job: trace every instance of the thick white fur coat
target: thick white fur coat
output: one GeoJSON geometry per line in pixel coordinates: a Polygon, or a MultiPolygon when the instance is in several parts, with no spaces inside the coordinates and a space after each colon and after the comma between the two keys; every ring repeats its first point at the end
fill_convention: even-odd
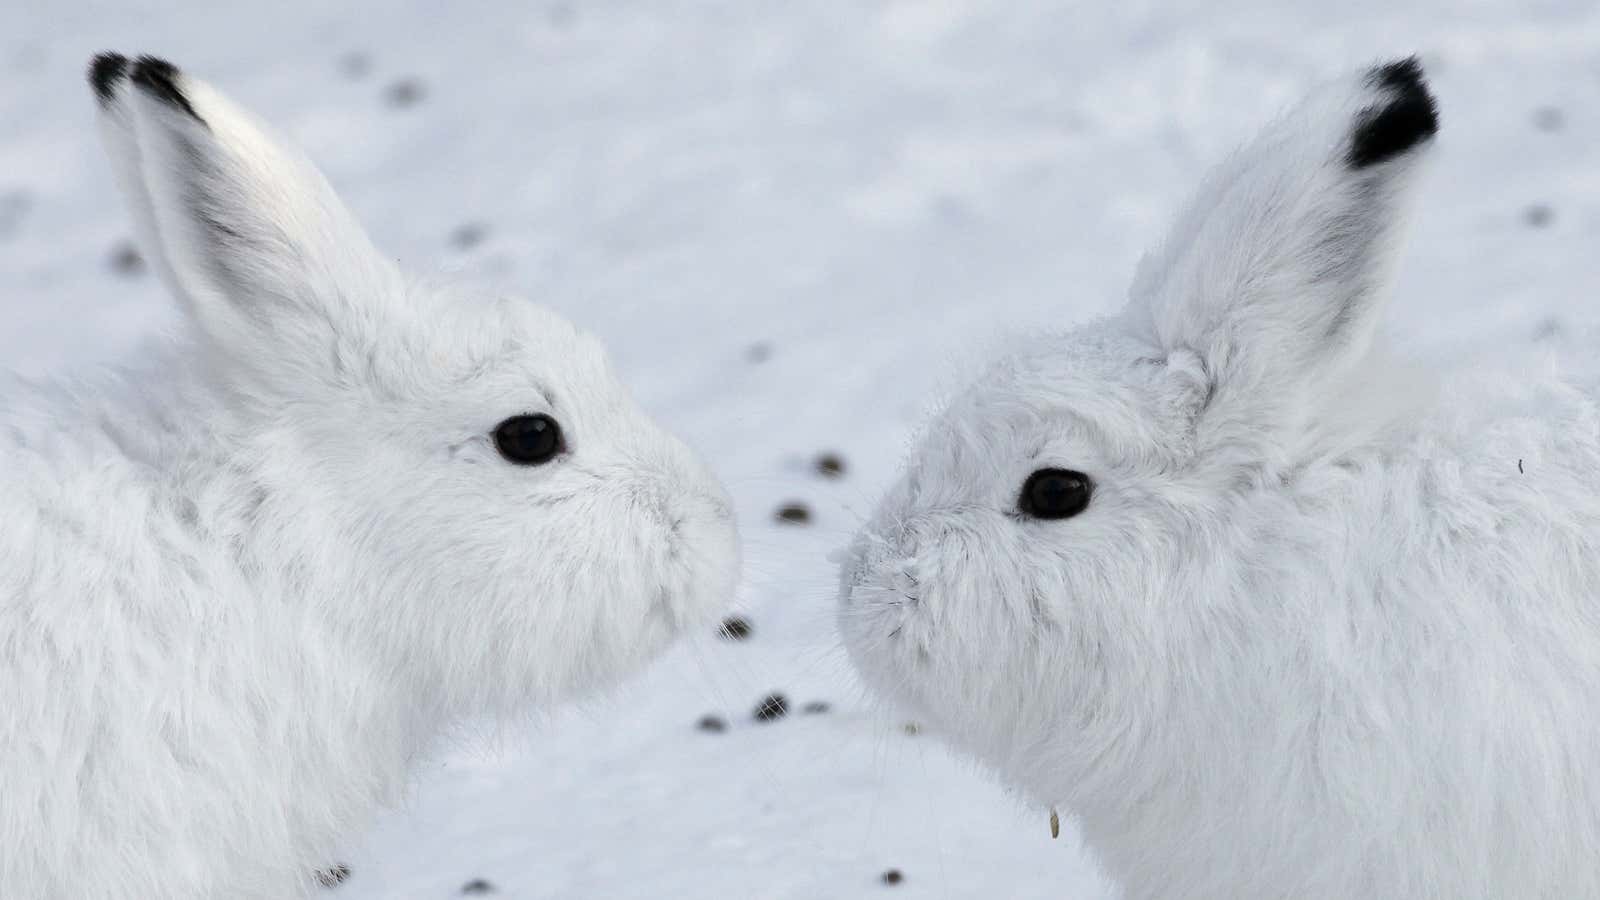
{"type": "Polygon", "coordinates": [[[712,617],[729,596],[738,561],[728,497],[695,457],[635,408],[595,342],[549,312],[511,298],[459,295],[408,280],[377,252],[310,164],[214,91],[158,60],[104,56],[93,67],[106,140],[148,256],[187,313],[189,333],[114,371],[41,383],[8,382],[0,393],[0,704],[0,897],[34,900],[289,898],[308,892],[341,845],[405,787],[408,765],[439,731],[463,716],[515,712],[599,689],[643,665],[679,631],[712,617]],[[545,413],[561,424],[565,451],[546,465],[512,465],[490,438],[501,420],[545,413]]]}
{"type": "Polygon", "coordinates": [[[1600,420],[1593,377],[1542,354],[1442,375],[1410,368],[1373,340],[1412,187],[1431,147],[1436,119],[1419,66],[1407,60],[1323,87],[1216,172],[1164,244],[1141,268],[1125,313],[1064,336],[1045,336],[998,361],[929,425],[900,479],[855,543],[842,572],[841,623],[852,657],[870,683],[907,704],[1037,803],[1078,817],[1084,838],[1131,900],[1600,897],[1600,420]],[[1069,519],[1033,519],[1018,504],[1028,474],[1049,467],[1087,473],[1094,485],[1089,507],[1069,519]]]}

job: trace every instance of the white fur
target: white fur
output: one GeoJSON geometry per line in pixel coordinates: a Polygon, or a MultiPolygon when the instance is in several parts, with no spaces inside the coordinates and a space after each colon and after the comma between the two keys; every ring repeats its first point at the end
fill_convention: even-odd
{"type": "Polygon", "coordinates": [[[548,311],[511,298],[454,295],[407,279],[373,248],[315,169],[206,85],[181,75],[175,81],[203,123],[123,77],[102,109],[104,134],[139,226],[142,247],[188,312],[190,335],[123,368],[73,380],[11,385],[0,401],[0,793],[0,897],[33,900],[300,897],[346,839],[403,790],[410,762],[443,727],[465,715],[514,712],[597,690],[641,666],[681,630],[712,616],[728,598],[738,564],[734,527],[726,493],[682,444],[645,418],[613,376],[597,343],[548,311]],[[571,454],[542,467],[516,467],[499,458],[489,436],[503,418],[548,411],[567,434],[571,454]]]}
{"type": "Polygon", "coordinates": [[[1037,338],[998,362],[930,424],[897,483],[854,545],[842,573],[841,626],[853,660],[872,685],[903,702],[1037,803],[1077,815],[1085,840],[1131,899],[1569,898],[1600,897],[1600,424],[1592,378],[1554,364],[1517,362],[1436,378],[1395,363],[1374,336],[1410,192],[1431,142],[1365,170],[1344,163],[1353,123],[1391,98],[1365,75],[1322,88],[1216,172],[1165,243],[1141,268],[1125,313],[1066,334],[1037,338]],[[1018,513],[1020,487],[1033,470],[1050,467],[1083,470],[1097,485],[1089,508],[1075,518],[1044,522],[1018,513]]]}

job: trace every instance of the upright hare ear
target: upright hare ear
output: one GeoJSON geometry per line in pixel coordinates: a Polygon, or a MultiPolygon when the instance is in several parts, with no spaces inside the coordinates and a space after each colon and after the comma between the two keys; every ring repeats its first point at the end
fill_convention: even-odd
{"type": "Polygon", "coordinates": [[[1361,357],[1369,347],[1399,251],[1411,189],[1439,125],[1436,108],[1418,60],[1411,58],[1383,65],[1319,90],[1213,172],[1160,248],[1145,259],[1135,280],[1127,316],[1159,346],[1198,355],[1211,382],[1211,409],[1228,408],[1230,399],[1245,400],[1245,406],[1288,402],[1361,357]]]}
{"type": "Polygon", "coordinates": [[[343,344],[363,345],[372,341],[377,324],[397,302],[402,287],[396,269],[378,253],[317,170],[298,153],[271,138],[264,127],[204,83],[188,77],[161,59],[103,54],[94,59],[88,76],[99,101],[101,132],[134,217],[143,251],[228,366],[239,364],[274,378],[326,377],[343,344]]]}

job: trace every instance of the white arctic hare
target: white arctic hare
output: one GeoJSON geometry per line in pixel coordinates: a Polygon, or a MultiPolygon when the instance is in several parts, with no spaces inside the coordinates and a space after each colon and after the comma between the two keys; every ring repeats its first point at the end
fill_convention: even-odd
{"type": "Polygon", "coordinates": [[[452,718],[552,702],[606,685],[649,659],[683,628],[715,614],[730,594],[738,563],[733,522],[725,492],[688,450],[642,414],[610,371],[599,345],[550,312],[511,298],[453,295],[409,281],[376,251],[315,169],[212,89],[162,61],[102,55],[91,69],[105,137],[136,220],[143,248],[185,310],[193,335],[164,354],[91,380],[16,386],[0,402],[0,898],[37,899],[299,897],[349,833],[403,786],[408,761],[452,718]]]}
{"type": "Polygon", "coordinates": [[[1132,898],[1600,898],[1600,413],[1586,384],[1550,371],[1426,382],[1379,363],[1374,341],[1410,193],[1438,126],[1434,103],[1415,59],[1382,66],[1322,88],[1216,171],[1160,249],[1142,264],[1123,314],[1033,342],[995,364],[931,423],[900,479],[852,547],[842,573],[840,622],[854,662],[872,685],[904,702],[1036,802],[1077,814],[1085,840],[1132,898]]]}

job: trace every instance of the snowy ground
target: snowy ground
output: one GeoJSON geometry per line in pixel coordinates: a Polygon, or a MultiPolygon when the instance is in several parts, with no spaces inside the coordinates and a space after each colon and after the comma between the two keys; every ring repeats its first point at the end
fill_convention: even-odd
{"type": "Polygon", "coordinates": [[[602,334],[646,405],[702,450],[733,489],[745,527],[749,564],[740,602],[756,626],[747,643],[702,637],[609,701],[550,717],[526,733],[469,735],[445,745],[419,780],[413,803],[352,848],[342,898],[447,898],[476,878],[513,898],[1113,897],[1069,829],[1052,843],[1045,811],[1022,804],[867,699],[847,673],[830,626],[834,575],[823,555],[840,544],[892,474],[910,431],[937,392],[1008,329],[1062,326],[1113,306],[1136,258],[1207,164],[1317,78],[1385,55],[1422,51],[1443,104],[1443,145],[1391,320],[1396,332],[1441,354],[1461,345],[1538,340],[1589,318],[1600,267],[1600,7],[1570,0],[1118,3],[883,2],[799,3],[777,0],[486,3],[412,0],[361,13],[307,0],[174,6],[0,0],[0,365],[35,373],[124,353],[173,316],[153,278],[115,265],[128,227],[95,138],[81,67],[97,49],[161,53],[221,86],[304,144],[387,249],[413,266],[514,287],[602,334]],[[758,725],[749,712],[772,690],[833,709],[758,725]],[[812,506],[810,525],[777,525],[772,512],[789,499],[812,506]],[[847,477],[823,480],[810,464],[825,449],[844,455],[847,477]],[[732,723],[723,734],[695,729],[708,712],[732,723]]]}

